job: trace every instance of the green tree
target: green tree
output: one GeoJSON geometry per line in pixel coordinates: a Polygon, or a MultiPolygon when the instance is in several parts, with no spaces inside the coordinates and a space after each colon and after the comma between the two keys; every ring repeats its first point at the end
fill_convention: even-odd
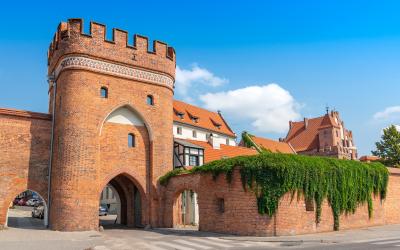
{"type": "Polygon", "coordinates": [[[383,134],[380,141],[375,143],[376,145],[376,150],[371,152],[372,154],[381,158],[383,163],[388,166],[392,166],[399,167],[400,165],[400,133],[394,125],[391,126],[383,130],[383,134]]]}

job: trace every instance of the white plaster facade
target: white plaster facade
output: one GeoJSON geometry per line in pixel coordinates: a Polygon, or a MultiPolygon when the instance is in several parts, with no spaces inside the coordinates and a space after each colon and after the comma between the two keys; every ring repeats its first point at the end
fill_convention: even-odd
{"type": "Polygon", "coordinates": [[[174,122],[173,127],[173,132],[174,138],[183,139],[202,141],[206,142],[209,141],[209,135],[213,133],[213,137],[214,143],[228,145],[232,146],[236,146],[236,138],[232,137],[212,131],[182,123],[174,122]],[[178,127],[180,127],[181,132],[179,135],[178,132],[178,127]],[[195,137],[193,131],[195,131],[195,137]]]}

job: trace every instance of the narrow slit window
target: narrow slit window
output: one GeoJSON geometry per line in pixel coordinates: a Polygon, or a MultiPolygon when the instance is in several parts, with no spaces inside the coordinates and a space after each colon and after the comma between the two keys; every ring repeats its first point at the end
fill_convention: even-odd
{"type": "Polygon", "coordinates": [[[224,213],[225,211],[225,205],[224,198],[217,198],[217,204],[218,212],[220,213],[224,213]]]}
{"type": "Polygon", "coordinates": [[[128,137],[128,147],[132,148],[135,147],[135,135],[133,134],[129,134],[128,137]]]}
{"type": "Polygon", "coordinates": [[[105,87],[101,87],[100,94],[102,99],[103,98],[108,98],[108,89],[105,87]]]}
{"type": "Polygon", "coordinates": [[[306,211],[314,211],[314,201],[311,199],[305,201],[306,211]]]}
{"type": "Polygon", "coordinates": [[[152,95],[148,95],[147,98],[147,104],[153,106],[154,104],[154,99],[152,95]]]}

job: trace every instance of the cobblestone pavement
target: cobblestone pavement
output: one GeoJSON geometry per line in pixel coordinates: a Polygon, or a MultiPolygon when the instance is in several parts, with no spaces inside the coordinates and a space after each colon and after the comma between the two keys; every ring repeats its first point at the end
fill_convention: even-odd
{"type": "Polygon", "coordinates": [[[45,250],[49,249],[106,250],[173,250],[211,250],[228,249],[232,250],[247,249],[347,249],[400,249],[400,225],[377,227],[367,229],[335,232],[310,235],[285,237],[242,237],[227,235],[201,232],[194,230],[194,228],[142,230],[111,226],[115,218],[111,216],[100,217],[107,229],[102,232],[60,232],[48,230],[43,226],[43,220],[31,218],[30,208],[18,209],[9,209],[9,228],[0,232],[0,249],[9,250],[20,249],[45,250]]]}

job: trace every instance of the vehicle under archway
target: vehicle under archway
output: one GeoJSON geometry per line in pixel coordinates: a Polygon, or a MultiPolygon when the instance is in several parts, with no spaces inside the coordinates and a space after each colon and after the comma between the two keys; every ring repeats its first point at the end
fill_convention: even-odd
{"type": "Polygon", "coordinates": [[[99,209],[99,225],[104,228],[125,227],[136,227],[140,228],[144,226],[142,215],[143,205],[144,204],[142,195],[139,189],[128,175],[120,174],[112,179],[103,189],[100,196],[99,209]]]}
{"type": "Polygon", "coordinates": [[[48,210],[46,202],[44,198],[38,193],[31,190],[27,190],[17,195],[14,199],[10,204],[7,214],[7,222],[6,226],[10,227],[19,228],[39,229],[43,229],[47,228],[48,222],[48,210]]]}

